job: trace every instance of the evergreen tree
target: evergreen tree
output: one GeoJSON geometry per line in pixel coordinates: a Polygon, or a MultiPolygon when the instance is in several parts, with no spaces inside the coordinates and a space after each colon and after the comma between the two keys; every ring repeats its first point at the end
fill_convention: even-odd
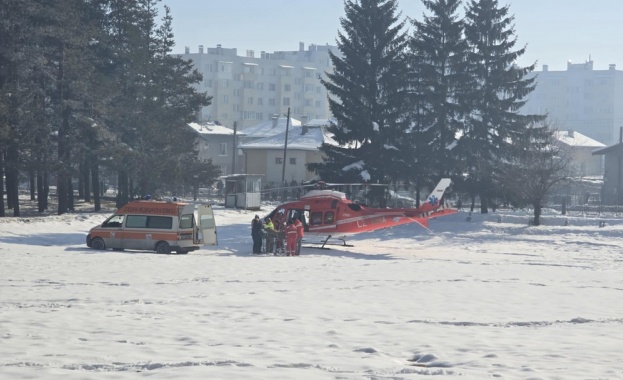
{"type": "Polygon", "coordinates": [[[342,56],[330,52],[334,71],[321,81],[328,91],[330,108],[337,121],[330,129],[340,146],[326,144],[320,148],[326,157],[325,163],[308,165],[309,169],[314,171],[327,181],[344,180],[355,181],[368,180],[374,183],[386,183],[402,176],[403,161],[399,147],[408,126],[409,86],[405,49],[407,41],[403,29],[405,22],[399,20],[396,0],[346,0],[345,5],[345,17],[340,20],[343,32],[339,32],[337,44],[342,56]]]}
{"type": "Polygon", "coordinates": [[[528,95],[534,88],[534,79],[526,79],[526,75],[534,70],[534,64],[527,67],[519,67],[515,61],[525,53],[525,47],[514,50],[516,43],[513,21],[514,17],[509,14],[509,6],[500,6],[497,0],[471,0],[467,6],[465,35],[470,47],[468,62],[470,66],[468,70],[473,80],[473,87],[469,98],[470,114],[466,121],[465,128],[455,150],[465,164],[463,171],[466,175],[464,186],[472,195],[472,199],[479,194],[482,214],[488,212],[488,204],[495,190],[492,178],[495,172],[501,169],[500,162],[512,160],[512,145],[521,138],[529,126],[543,118],[537,115],[522,115],[519,111],[524,104],[528,95]]]}
{"type": "Polygon", "coordinates": [[[58,205],[57,213],[61,214],[73,209],[74,200],[73,185],[73,179],[77,178],[78,172],[77,142],[80,135],[80,129],[86,127],[83,119],[85,111],[84,100],[91,88],[89,83],[85,81],[90,68],[88,61],[84,60],[92,34],[87,3],[81,0],[60,0],[50,3],[49,14],[49,32],[43,40],[44,46],[48,46],[46,54],[53,77],[54,83],[49,89],[53,114],[52,126],[57,138],[56,145],[58,164],[56,169],[58,205]]]}
{"type": "Polygon", "coordinates": [[[197,119],[200,108],[209,104],[210,100],[204,93],[198,93],[193,84],[202,81],[202,76],[193,68],[192,63],[170,54],[173,46],[172,21],[169,8],[165,6],[165,13],[160,27],[152,32],[151,61],[147,71],[151,77],[150,85],[146,90],[148,95],[145,102],[146,114],[150,116],[149,127],[143,136],[150,146],[150,150],[144,150],[140,161],[151,166],[151,171],[140,170],[137,176],[140,180],[140,191],[151,192],[162,185],[174,188],[185,178],[184,166],[178,166],[180,162],[197,159],[196,135],[186,124],[197,119]]]}
{"type": "Polygon", "coordinates": [[[423,17],[423,21],[413,20],[415,32],[410,41],[410,61],[413,72],[417,75],[414,88],[415,94],[413,110],[414,129],[410,135],[416,156],[415,160],[419,167],[415,172],[419,174],[419,178],[429,186],[434,186],[440,177],[452,175],[456,178],[457,159],[452,150],[456,143],[457,133],[463,129],[463,122],[466,112],[465,99],[470,79],[466,71],[468,46],[463,34],[464,24],[457,11],[461,0],[422,0],[430,14],[423,17]]]}
{"type": "MultiPolygon", "coordinates": [[[[14,216],[20,216],[20,207],[18,195],[19,175],[24,168],[24,162],[29,152],[41,149],[32,142],[35,135],[33,128],[43,128],[47,125],[42,101],[45,97],[41,90],[46,71],[42,69],[45,63],[42,39],[47,33],[47,2],[40,0],[0,0],[0,72],[0,155],[2,155],[2,189],[6,184],[7,207],[13,210],[14,216]]],[[[0,216],[4,216],[5,208],[2,200],[0,216]]]]}

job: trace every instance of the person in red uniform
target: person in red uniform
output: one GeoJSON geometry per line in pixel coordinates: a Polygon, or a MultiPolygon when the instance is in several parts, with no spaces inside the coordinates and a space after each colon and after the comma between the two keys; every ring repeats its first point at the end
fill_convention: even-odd
{"type": "Polygon", "coordinates": [[[286,252],[287,256],[293,256],[296,254],[297,238],[297,229],[292,220],[290,219],[287,224],[285,231],[286,235],[286,252]]]}
{"type": "Polygon", "coordinates": [[[297,240],[296,255],[300,255],[302,240],[304,237],[304,226],[300,219],[300,214],[296,215],[295,214],[294,223],[294,224],[297,230],[297,240]]]}

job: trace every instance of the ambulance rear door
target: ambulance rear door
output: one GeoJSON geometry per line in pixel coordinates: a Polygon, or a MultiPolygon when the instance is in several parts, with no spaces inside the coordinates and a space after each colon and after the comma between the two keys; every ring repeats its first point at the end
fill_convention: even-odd
{"type": "Polygon", "coordinates": [[[199,204],[197,207],[197,217],[199,233],[199,242],[205,245],[218,245],[216,227],[216,225],[212,207],[208,204],[199,204]]]}

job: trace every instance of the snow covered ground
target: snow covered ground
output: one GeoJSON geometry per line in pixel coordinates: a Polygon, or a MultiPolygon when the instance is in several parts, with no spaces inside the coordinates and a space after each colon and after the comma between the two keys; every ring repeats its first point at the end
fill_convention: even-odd
{"type": "Polygon", "coordinates": [[[431,222],[430,232],[414,224],[352,237],[353,247],[333,246],[328,250],[305,247],[301,257],[251,256],[250,222],[255,212],[215,208],[220,245],[180,256],[138,252],[92,251],[84,245],[87,229],[103,221],[107,214],[75,214],[59,216],[0,219],[0,379],[116,379],[139,378],[168,379],[537,379],[623,379],[623,218],[545,215],[543,227],[528,227],[529,214],[505,212],[473,215],[469,223],[464,212],[431,222]]]}

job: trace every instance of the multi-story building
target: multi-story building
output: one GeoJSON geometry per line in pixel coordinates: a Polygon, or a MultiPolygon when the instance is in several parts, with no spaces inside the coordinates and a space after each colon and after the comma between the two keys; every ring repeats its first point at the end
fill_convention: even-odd
{"type": "Polygon", "coordinates": [[[543,65],[542,71],[535,72],[530,75],[537,75],[537,85],[535,90],[529,95],[527,103],[522,109],[522,113],[531,114],[547,114],[553,127],[560,130],[574,130],[607,145],[614,143],[618,140],[619,129],[623,124],[623,71],[616,70],[616,65],[611,64],[607,70],[594,70],[593,62],[590,58],[587,62],[576,64],[568,62],[566,71],[550,71],[547,65],[543,65]]]}
{"type": "Polygon", "coordinates": [[[310,45],[306,51],[301,42],[298,51],[279,51],[272,53],[262,51],[258,57],[254,51],[247,51],[245,56],[238,56],[236,48],[225,48],[218,44],[216,48],[207,48],[206,52],[201,44],[197,53],[190,53],[188,46],[181,57],[192,61],[195,67],[203,76],[203,82],[198,85],[199,89],[212,97],[212,104],[202,109],[201,114],[202,121],[214,121],[226,126],[233,126],[234,121],[238,122],[238,127],[242,130],[247,127],[272,119],[273,115],[285,115],[290,107],[290,116],[301,120],[326,119],[331,117],[327,97],[327,92],[319,78],[332,71],[332,65],[328,51],[338,52],[337,48],[332,46],[310,45]]]}

